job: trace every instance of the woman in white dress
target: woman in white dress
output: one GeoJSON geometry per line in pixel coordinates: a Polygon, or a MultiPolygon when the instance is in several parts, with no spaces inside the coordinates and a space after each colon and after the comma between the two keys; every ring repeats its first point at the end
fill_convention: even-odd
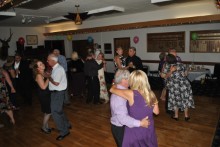
{"type": "Polygon", "coordinates": [[[105,103],[108,103],[109,99],[108,91],[107,90],[105,78],[104,71],[106,71],[106,62],[104,58],[104,54],[103,53],[99,53],[97,57],[97,60],[96,60],[98,64],[101,64],[103,61],[103,68],[101,68],[98,72],[98,76],[100,83],[100,98],[105,100],[105,103]]]}

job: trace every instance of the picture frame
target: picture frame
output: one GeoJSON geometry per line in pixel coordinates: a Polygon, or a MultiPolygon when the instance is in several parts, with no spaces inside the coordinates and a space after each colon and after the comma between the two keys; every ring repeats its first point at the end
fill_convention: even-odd
{"type": "Polygon", "coordinates": [[[105,43],[104,46],[104,53],[107,54],[112,54],[112,48],[111,43],[105,43]]]}
{"type": "Polygon", "coordinates": [[[171,48],[175,49],[178,52],[185,52],[185,32],[183,31],[179,32],[172,32],[154,33],[148,33],[147,36],[147,40],[146,38],[147,44],[147,52],[166,52],[171,48]]]}
{"type": "Polygon", "coordinates": [[[37,45],[38,43],[38,36],[36,35],[26,35],[26,39],[27,45],[37,45]]]}
{"type": "Polygon", "coordinates": [[[190,41],[190,53],[220,53],[220,30],[203,30],[199,31],[190,31],[190,37],[189,35],[190,41]]]}

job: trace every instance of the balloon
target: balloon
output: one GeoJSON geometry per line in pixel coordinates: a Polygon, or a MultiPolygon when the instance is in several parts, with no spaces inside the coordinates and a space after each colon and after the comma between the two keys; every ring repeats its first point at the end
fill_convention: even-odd
{"type": "Polygon", "coordinates": [[[25,41],[23,37],[20,37],[18,40],[18,41],[20,45],[24,45],[25,41]]]}
{"type": "Polygon", "coordinates": [[[73,37],[72,35],[67,35],[67,39],[68,41],[72,41],[73,37]]]}
{"type": "Polygon", "coordinates": [[[93,42],[93,39],[90,35],[87,39],[88,42],[91,43],[93,42]]]}
{"type": "Polygon", "coordinates": [[[197,33],[192,33],[192,37],[191,35],[192,40],[194,40],[194,41],[198,39],[198,37],[197,33]]]}
{"type": "Polygon", "coordinates": [[[133,38],[133,41],[136,45],[139,41],[139,38],[140,37],[136,36],[133,38]]]}

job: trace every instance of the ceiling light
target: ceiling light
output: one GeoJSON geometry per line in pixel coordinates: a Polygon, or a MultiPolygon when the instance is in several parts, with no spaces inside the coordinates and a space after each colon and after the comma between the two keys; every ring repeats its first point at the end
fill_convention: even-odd
{"type": "Polygon", "coordinates": [[[76,26],[77,25],[81,25],[82,23],[82,19],[80,17],[78,9],[79,5],[75,5],[75,6],[77,9],[77,11],[75,21],[76,26]]]}
{"type": "Polygon", "coordinates": [[[26,19],[23,15],[23,17],[21,21],[23,25],[26,21],[26,19]]]}
{"type": "Polygon", "coordinates": [[[45,23],[49,23],[50,21],[49,22],[50,17],[48,16],[42,16],[32,15],[28,15],[22,14],[22,19],[21,20],[22,24],[29,23],[31,23],[33,19],[41,18],[45,18],[44,22],[45,20],[45,23]]]}

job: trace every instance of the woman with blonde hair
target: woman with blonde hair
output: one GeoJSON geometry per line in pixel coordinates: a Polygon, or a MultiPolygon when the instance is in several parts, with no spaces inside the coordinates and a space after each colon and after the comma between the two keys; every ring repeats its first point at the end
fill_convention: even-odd
{"type": "Polygon", "coordinates": [[[151,89],[149,84],[147,75],[142,71],[140,70],[135,70],[130,74],[129,79],[130,90],[128,89],[124,90],[118,89],[113,85],[111,89],[110,90],[111,93],[118,95],[128,100],[127,108],[130,116],[138,120],[140,120],[145,117],[148,116],[150,123],[149,127],[147,128],[140,127],[132,128],[125,127],[125,130],[123,142],[123,147],[130,147],[128,146],[138,147],[142,146],[157,147],[157,139],[154,126],[153,113],[157,115],[159,112],[158,101],[154,93],[151,89]]]}
{"type": "Polygon", "coordinates": [[[77,52],[73,50],[71,58],[72,60],[68,62],[68,69],[70,77],[70,81],[72,82],[69,82],[71,86],[70,85],[71,96],[74,96],[83,97],[83,92],[85,83],[84,68],[84,64],[82,60],[83,59],[80,59],[77,52]]]}
{"type": "Polygon", "coordinates": [[[100,98],[105,100],[104,104],[105,103],[108,103],[109,99],[109,97],[108,93],[105,79],[106,63],[104,56],[104,54],[100,52],[97,57],[96,63],[97,62],[99,64],[103,63],[103,68],[102,68],[98,70],[98,76],[100,83],[100,98]]]}

